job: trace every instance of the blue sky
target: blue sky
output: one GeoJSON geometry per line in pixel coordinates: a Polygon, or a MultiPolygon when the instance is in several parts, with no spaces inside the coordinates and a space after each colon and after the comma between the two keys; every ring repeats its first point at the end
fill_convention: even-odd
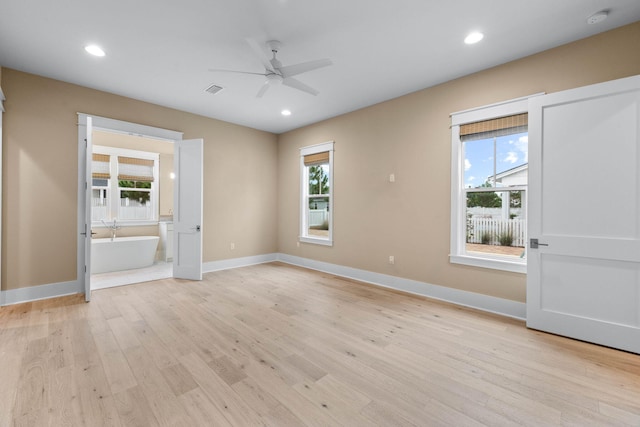
{"type": "MultiPolygon", "coordinates": [[[[464,151],[465,155],[464,164],[464,186],[468,188],[481,186],[485,182],[489,176],[493,175],[494,159],[494,138],[484,140],[468,141],[464,143],[464,151]]],[[[528,133],[522,133],[509,135],[496,138],[496,173],[500,173],[523,164],[528,163],[528,133]]]]}

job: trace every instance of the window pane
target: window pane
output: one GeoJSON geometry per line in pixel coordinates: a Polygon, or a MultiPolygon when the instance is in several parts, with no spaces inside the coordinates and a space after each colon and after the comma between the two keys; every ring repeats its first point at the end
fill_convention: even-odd
{"type": "Polygon", "coordinates": [[[528,133],[522,133],[509,135],[496,138],[496,151],[497,155],[496,170],[497,187],[515,185],[526,185],[526,174],[523,181],[514,179],[513,172],[518,168],[528,163],[528,133]]]}
{"type": "Polygon", "coordinates": [[[319,197],[310,197],[308,203],[308,235],[313,236],[319,236],[328,237],[329,223],[329,217],[330,201],[329,197],[319,197]]]}
{"type": "Polygon", "coordinates": [[[526,185],[526,172],[519,174],[528,161],[528,132],[513,134],[485,139],[467,141],[463,143],[464,153],[464,179],[463,184],[464,188],[493,187],[501,187],[515,185],[526,185]]]}
{"type": "Polygon", "coordinates": [[[141,181],[123,180],[119,180],[118,183],[119,183],[119,187],[124,188],[132,188],[151,189],[152,183],[153,182],[147,181],[141,181]]]}
{"type": "Polygon", "coordinates": [[[524,258],[526,242],[526,191],[511,191],[479,192],[467,191],[466,221],[466,251],[485,254],[504,255],[516,258],[524,258]]]}
{"type": "Polygon", "coordinates": [[[118,219],[133,219],[142,220],[152,218],[152,203],[150,203],[150,199],[151,193],[147,191],[125,190],[120,190],[120,201],[118,219]]]}
{"type": "Polygon", "coordinates": [[[108,185],[108,179],[92,179],[92,186],[97,187],[107,187],[108,185]]]}
{"type": "Polygon", "coordinates": [[[492,186],[488,181],[488,177],[493,175],[494,143],[493,138],[489,139],[468,141],[463,143],[464,155],[464,179],[463,184],[464,188],[475,188],[483,186],[492,186]]]}
{"type": "Polygon", "coordinates": [[[109,218],[108,213],[108,208],[107,189],[103,188],[92,188],[92,209],[91,213],[93,221],[98,221],[109,218]]]}
{"type": "Polygon", "coordinates": [[[329,194],[329,164],[323,164],[319,165],[309,166],[308,169],[309,195],[329,194]]]}

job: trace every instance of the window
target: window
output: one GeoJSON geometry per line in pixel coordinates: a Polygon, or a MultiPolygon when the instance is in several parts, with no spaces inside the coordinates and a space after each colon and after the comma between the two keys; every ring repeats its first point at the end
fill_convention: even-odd
{"type": "Polygon", "coordinates": [[[92,166],[92,218],[94,222],[111,221],[115,219],[121,222],[131,222],[138,224],[145,222],[155,222],[158,218],[158,202],[159,186],[157,178],[158,174],[159,155],[155,153],[100,146],[94,146],[92,166]]]}
{"type": "Polygon", "coordinates": [[[333,179],[333,141],[327,143],[301,148],[301,224],[300,241],[328,245],[332,245],[333,179]]]}
{"type": "Polygon", "coordinates": [[[517,272],[526,272],[527,188],[528,166],[528,116],[527,111],[528,97],[516,100],[452,114],[452,179],[451,262],[517,272]]]}

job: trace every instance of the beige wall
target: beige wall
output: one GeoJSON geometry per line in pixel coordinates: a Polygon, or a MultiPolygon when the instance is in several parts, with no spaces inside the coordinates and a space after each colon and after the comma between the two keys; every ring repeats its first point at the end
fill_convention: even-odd
{"type": "Polygon", "coordinates": [[[3,145],[2,290],[76,280],[77,200],[77,111],[85,113],[183,132],[185,139],[204,137],[204,190],[203,261],[210,261],[276,252],[276,199],[272,192],[265,192],[263,188],[275,188],[277,180],[277,137],[271,134],[62,82],[3,68],[0,84],[7,98],[3,126],[3,145]],[[233,241],[237,248],[231,252],[228,244],[233,241]]]}
{"type": "Polygon", "coordinates": [[[184,138],[204,137],[204,261],[280,252],[519,301],[525,300],[525,275],[454,265],[448,262],[450,211],[450,148],[449,113],[543,91],[552,92],[640,73],[640,55],[635,54],[640,41],[640,23],[635,24],[532,56],[279,136],[9,69],[2,70],[0,83],[7,97],[4,119],[2,274],[2,290],[76,280],[77,138],[76,111],[184,132],[184,138]],[[299,147],[323,142],[335,139],[335,173],[334,246],[330,248],[306,244],[296,247],[299,217],[299,147]],[[397,258],[394,266],[387,264],[389,254],[397,258]],[[388,174],[395,173],[396,183],[388,183],[388,174]],[[236,251],[230,251],[230,242],[235,242],[236,251]]]}
{"type": "Polygon", "coordinates": [[[540,92],[552,92],[628,76],[640,73],[640,56],[636,53],[640,42],[640,22],[616,30],[554,49],[377,105],[284,134],[279,136],[278,187],[279,202],[278,233],[279,252],[523,302],[525,298],[525,275],[450,264],[448,259],[450,231],[450,113],[540,92]],[[303,243],[297,248],[299,205],[299,147],[335,140],[334,175],[334,247],[327,247],[303,243]],[[389,173],[395,173],[396,183],[388,183],[389,173]],[[395,265],[388,265],[388,255],[395,255],[395,265]]]}

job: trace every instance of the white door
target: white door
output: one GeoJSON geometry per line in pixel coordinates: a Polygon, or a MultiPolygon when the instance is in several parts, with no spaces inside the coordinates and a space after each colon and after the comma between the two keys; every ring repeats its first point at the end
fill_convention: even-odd
{"type": "Polygon", "coordinates": [[[527,301],[527,326],[533,328],[633,352],[640,353],[640,75],[549,95],[532,98],[529,105],[529,237],[539,241],[538,249],[530,246],[528,254],[527,301]]]}
{"type": "Polygon", "coordinates": [[[176,176],[174,186],[174,236],[173,273],[175,278],[195,280],[202,280],[202,227],[203,169],[203,139],[176,141],[174,149],[174,170],[176,176]]]}
{"type": "Polygon", "coordinates": [[[84,233],[85,239],[85,257],[84,261],[85,265],[84,275],[85,293],[85,300],[89,302],[91,298],[91,245],[92,233],[91,229],[92,219],[92,158],[92,117],[87,117],[86,125],[85,164],[85,203],[84,233]]]}

